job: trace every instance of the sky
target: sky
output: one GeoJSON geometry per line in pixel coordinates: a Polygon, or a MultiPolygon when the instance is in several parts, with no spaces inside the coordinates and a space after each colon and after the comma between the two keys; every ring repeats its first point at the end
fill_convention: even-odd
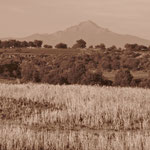
{"type": "Polygon", "coordinates": [[[134,35],[143,38],[150,40],[150,0],[0,0],[0,38],[9,37],[24,37],[36,33],[47,33],[49,34],[58,31],[63,30],[71,26],[76,25],[83,21],[90,20],[102,27],[107,28],[112,31],[117,33],[134,35]]]}

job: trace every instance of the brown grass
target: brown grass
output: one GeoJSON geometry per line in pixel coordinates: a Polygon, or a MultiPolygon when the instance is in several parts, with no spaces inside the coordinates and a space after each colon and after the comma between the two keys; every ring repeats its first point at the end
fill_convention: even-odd
{"type": "Polygon", "coordinates": [[[64,149],[92,149],[92,147],[99,150],[112,149],[119,149],[117,150],[130,149],[140,150],[143,149],[149,149],[150,139],[149,133],[150,125],[150,112],[149,108],[150,104],[150,89],[132,88],[99,87],[95,86],[82,86],[76,85],[66,86],[39,84],[31,84],[1,84],[0,89],[0,149],[8,150],[13,149],[21,149],[22,147],[25,149],[64,149]]]}

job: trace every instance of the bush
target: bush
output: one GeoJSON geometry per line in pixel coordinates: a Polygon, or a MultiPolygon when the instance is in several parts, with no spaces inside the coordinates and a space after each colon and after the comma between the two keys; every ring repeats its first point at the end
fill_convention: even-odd
{"type": "Polygon", "coordinates": [[[54,85],[58,84],[62,85],[63,84],[68,84],[68,82],[66,78],[61,76],[59,72],[59,70],[53,70],[49,71],[49,73],[43,75],[42,78],[42,82],[45,83],[54,84],[54,85]]]}
{"type": "Polygon", "coordinates": [[[77,39],[76,44],[74,44],[72,48],[76,48],[74,49],[79,48],[85,48],[86,46],[86,42],[82,39],[79,40],[78,41],[77,39]]]}
{"type": "Polygon", "coordinates": [[[39,72],[38,71],[37,66],[32,62],[23,62],[21,65],[21,77],[23,82],[27,82],[31,81],[36,82],[40,82],[41,81],[39,72]]]}
{"type": "Polygon", "coordinates": [[[122,69],[118,71],[115,76],[114,85],[117,86],[130,86],[131,80],[132,82],[133,77],[130,72],[130,71],[126,69],[122,69]]]}
{"type": "Polygon", "coordinates": [[[103,69],[104,70],[111,71],[112,67],[111,69],[111,65],[112,61],[110,56],[103,56],[103,58],[101,60],[101,66],[103,69]]]}
{"type": "Polygon", "coordinates": [[[47,48],[53,48],[53,46],[52,45],[48,45],[46,44],[42,47],[47,48]]]}
{"type": "Polygon", "coordinates": [[[9,78],[9,77],[20,78],[21,74],[19,64],[16,62],[8,62],[10,63],[0,65],[0,74],[1,76],[9,78]]]}
{"type": "Polygon", "coordinates": [[[97,85],[95,84],[100,85],[104,85],[104,79],[101,71],[93,70],[89,71],[87,71],[84,76],[82,82],[81,80],[81,84],[90,85],[97,85]]]}
{"type": "Polygon", "coordinates": [[[56,45],[55,48],[66,49],[67,48],[67,44],[61,43],[60,43],[56,45]]]}
{"type": "Polygon", "coordinates": [[[74,64],[72,67],[72,69],[71,67],[68,71],[67,77],[68,76],[67,78],[69,83],[72,84],[80,84],[83,76],[85,74],[86,70],[85,65],[80,63],[76,63],[78,64],[74,64]]]}
{"type": "Polygon", "coordinates": [[[138,70],[138,66],[140,63],[141,62],[137,59],[133,58],[128,58],[128,60],[127,58],[123,64],[123,67],[126,68],[134,70],[138,70]]]}
{"type": "Polygon", "coordinates": [[[131,83],[130,83],[132,87],[139,87],[142,82],[142,79],[132,79],[131,83]]]}
{"type": "Polygon", "coordinates": [[[144,79],[140,82],[139,86],[142,87],[146,88],[150,88],[150,79],[144,79]]]}
{"type": "Polygon", "coordinates": [[[111,64],[111,66],[113,70],[117,70],[120,69],[120,61],[116,59],[114,59],[111,64]]]}
{"type": "Polygon", "coordinates": [[[106,48],[105,44],[101,43],[100,45],[96,45],[95,48],[98,49],[105,50],[106,48]]]}

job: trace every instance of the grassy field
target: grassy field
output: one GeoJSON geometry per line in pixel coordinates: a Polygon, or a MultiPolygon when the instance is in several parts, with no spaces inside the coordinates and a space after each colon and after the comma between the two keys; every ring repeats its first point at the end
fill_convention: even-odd
{"type": "Polygon", "coordinates": [[[11,49],[0,49],[1,54],[2,53],[11,54],[26,54],[39,55],[43,55],[41,54],[47,55],[51,55],[55,54],[55,55],[70,54],[76,54],[82,51],[78,49],[70,49],[72,48],[68,49],[70,48],[66,49],[58,49],[42,48],[32,48],[34,49],[30,48],[13,48],[11,49]]]}
{"type": "Polygon", "coordinates": [[[81,86],[77,85],[65,86],[42,84],[34,84],[30,83],[26,84],[7,84],[1,83],[0,86],[0,150],[55,150],[115,150],[142,150],[140,149],[149,150],[150,144],[150,89],[130,88],[101,87],[93,86],[81,86]]]}

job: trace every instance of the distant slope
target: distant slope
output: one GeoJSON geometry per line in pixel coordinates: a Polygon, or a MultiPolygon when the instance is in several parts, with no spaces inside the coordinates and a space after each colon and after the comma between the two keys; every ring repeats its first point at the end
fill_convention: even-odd
{"type": "Polygon", "coordinates": [[[34,34],[30,36],[23,38],[18,39],[21,40],[26,40],[28,41],[38,39],[38,40],[42,40],[44,43],[53,45],[53,46],[57,44],[58,43],[63,42],[69,45],[70,46],[72,46],[76,41],[77,40],[82,38],[83,39],[86,41],[88,46],[91,45],[96,45],[101,43],[105,43],[106,46],[110,46],[115,45],[119,47],[123,47],[126,43],[135,43],[148,46],[150,45],[150,41],[145,39],[140,38],[135,36],[118,34],[101,27],[100,27],[93,22],[91,21],[84,21],[86,22],[82,22],[78,25],[70,27],[63,31],[61,31],[51,34],[34,34]]]}

